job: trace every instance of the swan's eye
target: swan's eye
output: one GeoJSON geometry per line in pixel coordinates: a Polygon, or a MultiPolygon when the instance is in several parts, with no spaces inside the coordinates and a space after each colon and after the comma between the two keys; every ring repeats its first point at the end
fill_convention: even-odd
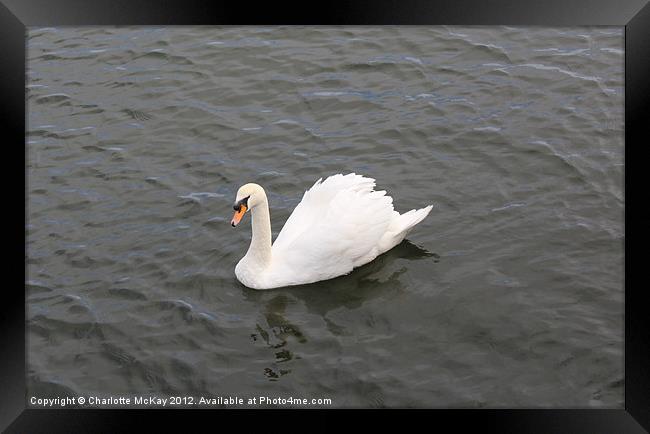
{"type": "Polygon", "coordinates": [[[244,205],[247,209],[248,207],[248,206],[247,202],[250,197],[249,195],[241,200],[235,203],[236,204],[232,207],[236,211],[240,211],[242,205],[244,205]]]}

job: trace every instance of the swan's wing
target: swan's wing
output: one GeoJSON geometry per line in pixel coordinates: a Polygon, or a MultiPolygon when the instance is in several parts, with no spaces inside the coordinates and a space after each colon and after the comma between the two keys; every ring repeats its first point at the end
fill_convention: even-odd
{"type": "Polygon", "coordinates": [[[310,189],[305,192],[301,201],[296,207],[286,222],[273,244],[274,250],[284,250],[305,231],[311,229],[315,223],[323,218],[335,196],[342,191],[371,192],[375,185],[374,179],[352,173],[345,175],[339,174],[328,177],[324,182],[321,177],[310,189]]]}
{"type": "Polygon", "coordinates": [[[351,179],[334,181],[349,183],[338,185],[337,191],[322,192],[322,200],[327,199],[327,204],[318,199],[318,193],[302,201],[303,209],[296,209],[282,230],[289,229],[283,239],[277,238],[283,243],[273,245],[273,256],[280,259],[282,270],[276,270],[281,274],[290,275],[297,281],[304,283],[326,279],[348,273],[355,267],[370,261],[380,253],[380,241],[393,220],[398,214],[393,210],[392,199],[385,191],[371,191],[375,181],[355,175],[351,179]]]}

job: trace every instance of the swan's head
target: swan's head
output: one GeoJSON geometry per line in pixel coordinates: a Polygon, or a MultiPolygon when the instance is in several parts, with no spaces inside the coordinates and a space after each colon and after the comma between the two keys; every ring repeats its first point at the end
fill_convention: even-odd
{"type": "Polygon", "coordinates": [[[239,188],[236,197],[235,202],[233,207],[235,211],[234,215],[231,221],[231,225],[234,227],[238,225],[246,212],[266,200],[266,196],[264,190],[260,185],[253,183],[248,183],[239,188]]]}

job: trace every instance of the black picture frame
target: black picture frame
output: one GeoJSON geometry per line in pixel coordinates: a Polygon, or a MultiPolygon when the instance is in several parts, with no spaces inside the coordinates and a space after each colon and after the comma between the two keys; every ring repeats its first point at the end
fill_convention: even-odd
{"type": "MultiPolygon", "coordinates": [[[[6,126],[2,130],[5,146],[19,153],[20,143],[25,144],[25,60],[26,26],[98,25],[269,25],[284,24],[331,25],[540,25],[548,26],[612,25],[625,27],[625,192],[644,191],[639,175],[644,159],[640,154],[648,143],[646,129],[650,91],[650,6],[645,0],[556,0],[548,1],[514,0],[380,1],[366,2],[357,0],[348,2],[294,5],[271,2],[256,4],[199,0],[0,0],[0,83],[2,99],[0,117],[6,126]]],[[[626,230],[634,235],[625,241],[625,400],[624,409],[566,409],[428,410],[427,418],[432,428],[448,422],[456,428],[491,428],[503,432],[643,432],[650,429],[650,327],[646,310],[645,284],[633,284],[632,277],[640,274],[644,259],[640,253],[647,239],[649,215],[642,206],[630,202],[628,194],[624,223],[626,230]]],[[[0,319],[0,429],[13,433],[64,432],[114,432],[136,426],[151,427],[175,422],[184,426],[188,418],[205,421],[218,430],[223,410],[114,410],[68,409],[43,410],[26,408],[25,303],[25,275],[5,281],[0,319]]],[[[7,261],[7,269],[18,275],[20,257],[23,253],[26,213],[20,217],[13,207],[5,207],[15,213],[5,230],[7,261]]],[[[15,168],[16,172],[4,170],[6,190],[14,190],[17,177],[27,182],[25,170],[12,160],[4,166],[15,168]]],[[[263,419],[287,420],[286,410],[272,410],[273,414],[265,413],[263,419]]],[[[301,410],[318,419],[330,418],[326,410],[301,410]]],[[[248,422],[250,410],[236,410],[234,414],[248,422]]],[[[371,411],[363,419],[378,417],[378,411],[371,411]]],[[[412,409],[408,417],[422,412],[412,409]]],[[[26,147],[22,155],[26,162],[26,147]]]]}

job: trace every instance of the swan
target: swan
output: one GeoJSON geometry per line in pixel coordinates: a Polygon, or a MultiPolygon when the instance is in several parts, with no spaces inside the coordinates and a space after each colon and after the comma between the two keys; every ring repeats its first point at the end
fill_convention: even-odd
{"type": "Polygon", "coordinates": [[[238,189],[234,205],[235,212],[230,224],[235,227],[240,223],[246,212],[251,211],[252,237],[248,251],[235,267],[235,275],[240,282],[247,287],[260,290],[311,283],[347,274],[354,269],[367,263],[399,244],[413,227],[424,219],[432,209],[432,205],[400,214],[393,209],[393,199],[383,191],[374,191],[375,180],[355,173],[332,175],[323,181],[321,177],[305,194],[290,216],[273,244],[268,200],[264,189],[258,184],[248,183],[238,189]]]}

